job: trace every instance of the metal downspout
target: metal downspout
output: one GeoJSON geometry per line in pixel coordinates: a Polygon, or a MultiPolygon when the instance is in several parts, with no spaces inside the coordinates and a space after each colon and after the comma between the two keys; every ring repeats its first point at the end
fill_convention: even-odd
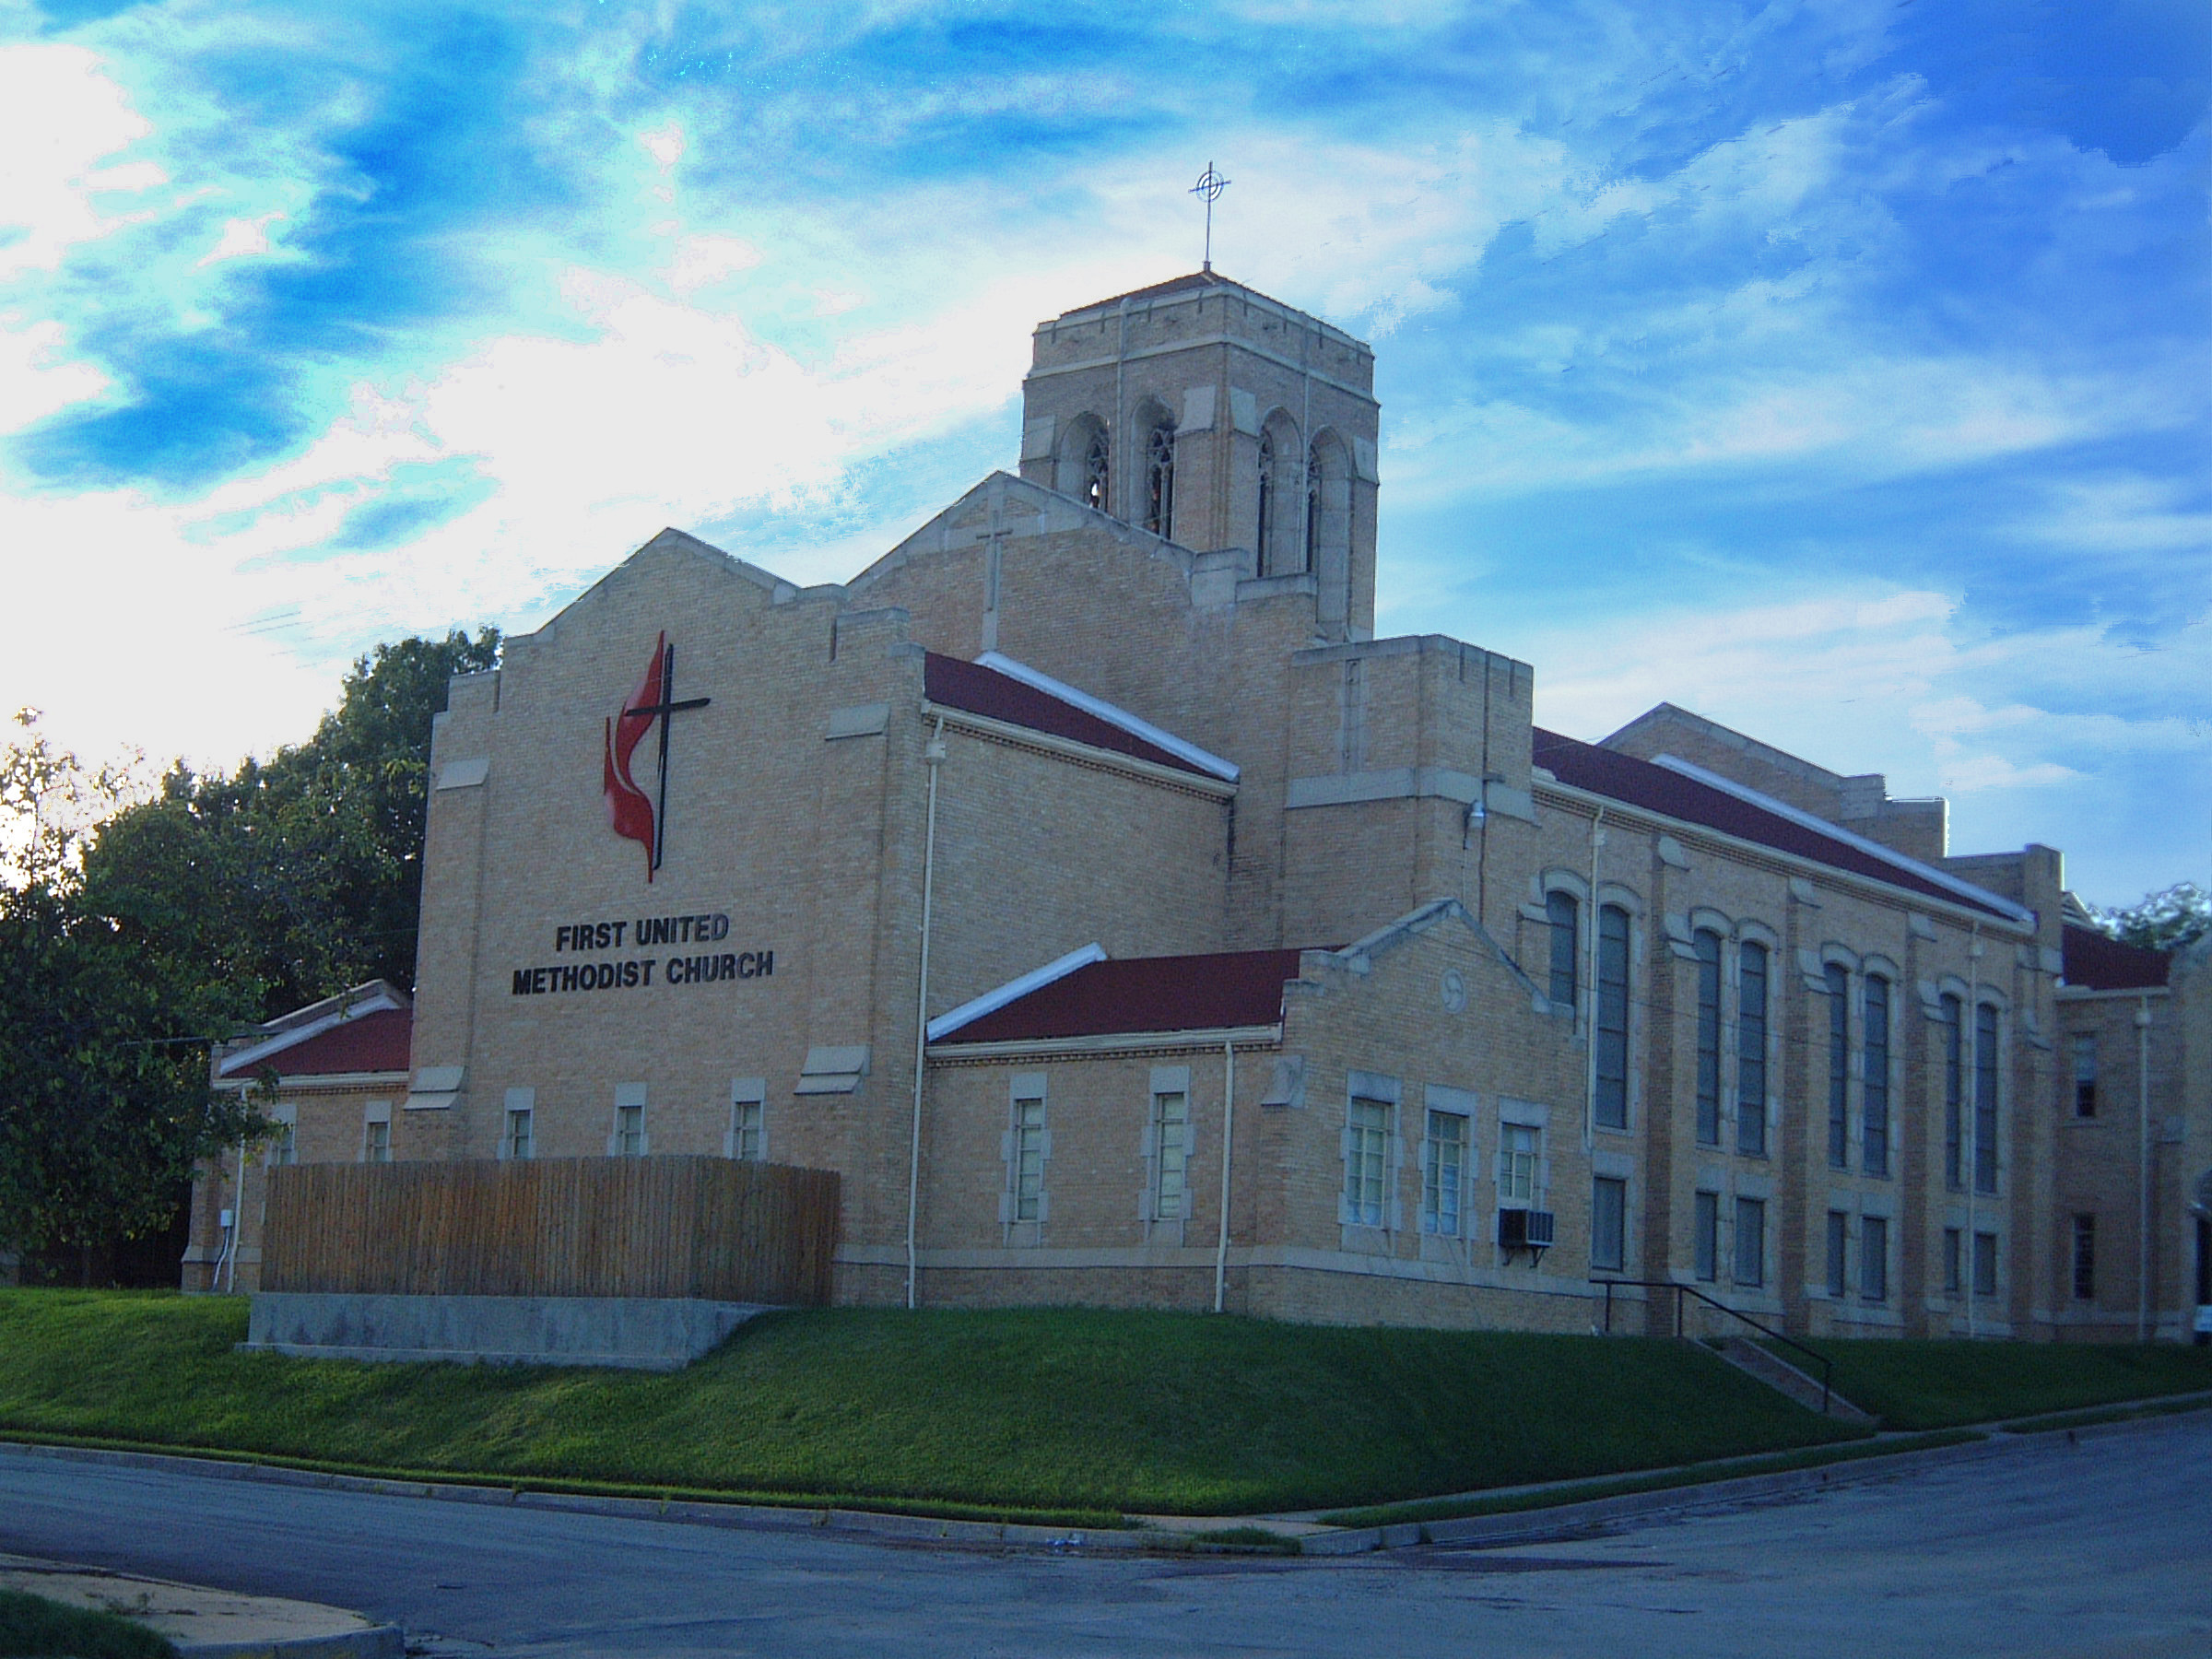
{"type": "Polygon", "coordinates": [[[943,739],[944,721],[941,715],[923,753],[928,779],[925,820],[924,868],[913,1065],[908,1206],[905,1230],[906,1307],[911,1310],[917,1306],[917,1225],[929,982],[930,938],[934,893],[934,850],[939,771],[947,754],[943,739]]]}

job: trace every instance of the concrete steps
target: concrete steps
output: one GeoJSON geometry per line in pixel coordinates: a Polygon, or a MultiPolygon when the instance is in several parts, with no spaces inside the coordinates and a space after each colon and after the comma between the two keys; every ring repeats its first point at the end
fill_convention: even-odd
{"type": "MultiPolygon", "coordinates": [[[[1815,1412],[1824,1409],[1820,1380],[1755,1342],[1742,1337],[1724,1337],[1713,1345],[1716,1352],[1728,1363],[1815,1412]]],[[[1874,1424],[1877,1418],[1830,1391],[1826,1403],[1826,1414],[1841,1420],[1874,1424]]]]}

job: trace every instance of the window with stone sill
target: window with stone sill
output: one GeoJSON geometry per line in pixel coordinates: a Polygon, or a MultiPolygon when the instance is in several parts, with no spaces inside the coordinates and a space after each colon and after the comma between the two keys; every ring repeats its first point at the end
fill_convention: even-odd
{"type": "Polygon", "coordinates": [[[1763,945],[1747,942],[1740,948],[1738,985],[1737,1126],[1736,1150],[1745,1155],[1764,1156],[1766,1141],[1769,952],[1763,945]]]}
{"type": "Polygon", "coordinates": [[[1434,1110],[1427,1112],[1427,1129],[1423,1147],[1423,1184],[1422,1226],[1424,1232],[1443,1237],[1458,1237],[1462,1230],[1462,1201],[1469,1123],[1465,1114],[1434,1110]]]}
{"type": "Polygon", "coordinates": [[[505,1155],[511,1159],[526,1159],[534,1156],[534,1111],[526,1107],[507,1111],[504,1141],[505,1155]]]}
{"type": "Polygon", "coordinates": [[[391,1124],[388,1120],[369,1122],[364,1126],[363,1161],[372,1163],[389,1163],[392,1158],[391,1124]]]}
{"type": "Polygon", "coordinates": [[[1188,1093],[1182,1090],[1161,1090],[1152,1097],[1156,1150],[1151,1211],[1153,1219],[1169,1220],[1185,1218],[1189,1211],[1188,1170],[1191,1148],[1191,1131],[1188,1093]]]}
{"type": "Polygon", "coordinates": [[[1532,1126],[1512,1124],[1501,1124],[1497,1182],[1501,1202],[1527,1206],[1535,1201],[1538,1156],[1538,1132],[1532,1126]]]}
{"type": "Polygon", "coordinates": [[[1352,1224],[1371,1227],[1386,1226],[1388,1204],[1388,1147],[1391,1107],[1384,1101],[1354,1098],[1348,1107],[1346,1143],[1346,1218],[1352,1224]]]}

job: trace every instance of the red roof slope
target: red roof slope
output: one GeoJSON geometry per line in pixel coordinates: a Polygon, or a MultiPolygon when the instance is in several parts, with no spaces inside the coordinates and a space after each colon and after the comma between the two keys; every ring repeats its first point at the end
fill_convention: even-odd
{"type": "Polygon", "coordinates": [[[2098,990],[2130,990],[2163,987],[2169,983],[2171,959],[2167,952],[2126,944],[2089,928],[2069,925],[2063,929],[2064,977],[2066,984],[2098,990]]]}
{"type": "MultiPolygon", "coordinates": [[[[411,1009],[382,1009],[335,1025],[315,1036],[267,1056],[266,1063],[285,1077],[329,1076],[356,1073],[386,1072],[406,1073],[411,1065],[411,1009]]],[[[238,1076],[234,1061],[222,1067],[225,1076],[238,1076]]]]}
{"type": "Polygon", "coordinates": [[[1534,734],[1534,761],[1565,783],[1633,806],[1915,892],[1949,904],[1962,904],[2007,920],[2014,919],[1994,903],[1980,903],[1902,866],[1665,767],[1537,728],[1534,734]]]}
{"type": "Polygon", "coordinates": [[[1044,1040],[1128,1033],[1164,1032],[1269,1025],[1281,1018],[1283,984],[1298,977],[1300,951],[1290,949],[1133,959],[1091,963],[947,1035],[945,1043],[1044,1040]]]}
{"type": "Polygon", "coordinates": [[[1214,775],[1183,759],[1072,704],[988,666],[931,653],[925,656],[925,694],[932,702],[1209,778],[1214,775]]]}

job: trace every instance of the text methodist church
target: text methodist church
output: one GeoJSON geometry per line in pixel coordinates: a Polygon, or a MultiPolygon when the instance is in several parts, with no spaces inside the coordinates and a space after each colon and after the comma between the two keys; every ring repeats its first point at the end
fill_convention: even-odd
{"type": "Polygon", "coordinates": [[[2088,934],[2052,849],[1950,857],[1942,801],[1888,799],[1879,776],[1841,776],[1665,703],[1594,745],[1532,727],[1532,667],[1437,634],[1374,639],[1377,408],[1365,344],[1210,271],[1072,311],[1036,329],[1018,475],[993,474],[848,583],[802,588],[674,529],[655,536],[489,671],[455,679],[435,740],[415,995],[374,982],[277,1021],[218,1058],[223,1085],[276,1071],[279,1141],[212,1168],[198,1187],[186,1285],[255,1285],[268,1164],[720,1158],[836,1172],[835,1299],[927,1305],[1093,1303],[1237,1311],[1285,1319],[1590,1330],[1610,1280],[1677,1281],[1796,1333],[1874,1335],[2180,1335],[2200,1295],[2212,1123],[2179,1103],[2193,969],[2088,934]],[[2140,1008],[2161,1070],[2136,1088],[2140,1008]],[[2137,1168],[2136,1094],[2159,1137],[2137,1168]]]}

